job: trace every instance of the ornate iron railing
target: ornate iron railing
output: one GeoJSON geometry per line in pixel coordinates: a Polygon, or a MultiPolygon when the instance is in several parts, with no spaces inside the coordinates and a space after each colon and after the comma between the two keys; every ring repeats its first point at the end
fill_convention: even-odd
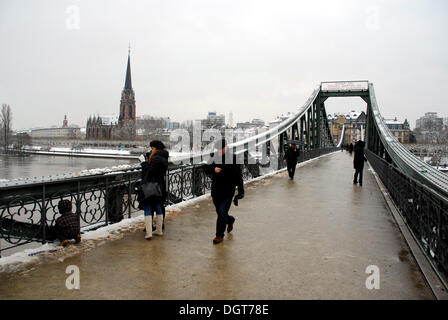
{"type": "MultiPolygon", "coordinates": [[[[56,240],[55,222],[59,214],[57,205],[60,200],[67,199],[73,203],[73,211],[78,214],[82,232],[118,222],[125,218],[130,218],[138,213],[137,189],[141,182],[141,169],[134,168],[100,175],[87,176],[0,188],[0,237],[9,245],[4,248],[0,248],[0,252],[33,242],[40,242],[44,243],[56,240]]],[[[168,169],[166,178],[168,195],[166,204],[174,204],[207,193],[211,187],[211,180],[205,173],[202,165],[187,165],[168,169]]],[[[243,180],[249,180],[262,174],[261,165],[257,164],[243,164],[243,180]]],[[[327,149],[306,150],[302,152],[297,162],[301,162],[337,150],[337,148],[325,148],[327,149]]],[[[283,162],[279,160],[279,168],[283,167],[283,162]]]]}
{"type": "Polygon", "coordinates": [[[438,269],[448,275],[448,199],[438,193],[415,179],[401,172],[398,168],[376,155],[370,151],[366,150],[366,156],[370,164],[379,176],[385,186],[403,218],[429,259],[433,261],[438,269]]]}

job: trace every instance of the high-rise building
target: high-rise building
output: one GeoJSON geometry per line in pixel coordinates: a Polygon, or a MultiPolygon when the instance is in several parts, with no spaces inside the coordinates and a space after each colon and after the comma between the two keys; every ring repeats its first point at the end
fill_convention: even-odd
{"type": "Polygon", "coordinates": [[[207,128],[211,128],[220,129],[225,126],[225,116],[222,114],[218,115],[215,111],[209,111],[206,119],[202,120],[202,127],[206,129],[207,128]]]}
{"type": "Polygon", "coordinates": [[[229,115],[228,126],[231,128],[233,128],[234,124],[233,116],[233,112],[230,112],[229,115]]]}
{"type": "Polygon", "coordinates": [[[67,115],[64,115],[63,125],[62,126],[63,128],[67,128],[68,126],[68,124],[67,115]]]}
{"type": "Polygon", "coordinates": [[[443,128],[444,122],[443,118],[439,117],[437,117],[437,112],[426,112],[424,116],[416,120],[416,129],[419,129],[423,131],[433,131],[437,132],[442,130],[443,128]]]}

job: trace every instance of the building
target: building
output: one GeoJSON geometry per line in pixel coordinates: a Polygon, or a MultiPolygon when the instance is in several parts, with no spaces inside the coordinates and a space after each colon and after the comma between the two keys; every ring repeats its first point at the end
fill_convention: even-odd
{"type": "Polygon", "coordinates": [[[56,127],[52,128],[48,128],[32,129],[30,134],[31,138],[36,139],[77,139],[81,138],[81,133],[79,127],[56,127]]]}
{"type": "Polygon", "coordinates": [[[354,143],[359,140],[364,140],[365,135],[366,121],[366,115],[364,111],[358,112],[353,110],[348,113],[340,113],[328,114],[327,118],[329,125],[331,134],[334,142],[339,143],[342,133],[342,128],[344,128],[344,136],[342,142],[343,144],[347,144],[354,143]]]}
{"type": "Polygon", "coordinates": [[[77,139],[81,138],[81,131],[78,126],[73,124],[69,126],[68,122],[67,115],[64,115],[63,124],[62,122],[62,127],[53,126],[48,128],[38,128],[32,129],[26,132],[31,138],[36,139],[77,139]]]}
{"type": "Polygon", "coordinates": [[[392,120],[388,119],[384,119],[385,122],[388,127],[398,141],[403,144],[407,144],[410,143],[410,133],[411,133],[408,121],[405,118],[404,122],[400,121],[399,122],[396,118],[392,120]]]}
{"type": "Polygon", "coordinates": [[[99,140],[136,140],[136,107],[134,91],[132,87],[130,63],[130,52],[128,52],[127,71],[126,69],[125,85],[122,91],[120,103],[120,111],[118,116],[99,116],[89,117],[86,127],[86,139],[99,140]]]}
{"type": "Polygon", "coordinates": [[[262,120],[258,119],[254,119],[250,122],[243,122],[237,123],[237,128],[240,129],[246,130],[247,129],[251,129],[263,127],[265,126],[265,122],[262,120]]]}
{"type": "Polygon", "coordinates": [[[208,113],[207,118],[203,120],[201,120],[201,124],[203,128],[207,129],[211,128],[220,129],[224,127],[225,127],[225,115],[221,114],[222,115],[218,115],[215,111],[211,111],[209,112],[208,113]]]}
{"type": "Polygon", "coordinates": [[[147,138],[155,134],[162,132],[169,132],[180,128],[180,123],[178,122],[171,121],[170,117],[155,117],[148,115],[143,115],[136,118],[136,123],[137,135],[144,138],[147,138]]]}
{"type": "Polygon", "coordinates": [[[62,127],[66,128],[67,126],[68,128],[68,122],[67,115],[64,115],[64,118],[62,127]]]}
{"type": "Polygon", "coordinates": [[[114,130],[118,125],[118,115],[98,115],[96,116],[90,117],[87,123],[86,132],[86,139],[97,140],[110,140],[114,139],[114,130]]]}
{"type": "Polygon", "coordinates": [[[444,119],[440,117],[437,117],[437,112],[426,112],[424,116],[416,120],[416,129],[418,129],[422,131],[432,131],[437,132],[443,130],[444,124],[444,119]]]}
{"type": "Polygon", "coordinates": [[[424,116],[416,120],[416,127],[414,133],[417,143],[428,143],[433,144],[446,143],[448,140],[448,133],[447,120],[446,118],[438,117],[436,112],[427,112],[424,116]]]}

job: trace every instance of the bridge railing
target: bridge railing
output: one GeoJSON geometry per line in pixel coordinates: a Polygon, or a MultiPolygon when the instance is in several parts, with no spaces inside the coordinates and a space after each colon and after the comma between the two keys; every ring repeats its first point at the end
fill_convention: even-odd
{"type": "Polygon", "coordinates": [[[429,259],[434,262],[437,269],[441,270],[448,276],[448,199],[415,179],[405,174],[395,166],[370,151],[366,150],[366,156],[370,164],[379,176],[399,210],[409,228],[429,259]]]}
{"type": "MultiPolygon", "coordinates": [[[[378,104],[375,95],[373,84],[369,83],[370,106],[372,115],[373,124],[378,132],[377,135],[392,161],[402,172],[424,184],[430,187],[443,196],[448,198],[448,176],[414,156],[405,146],[399,142],[391,131],[387,126],[379,110],[378,104]]],[[[375,136],[368,136],[368,140],[374,140],[375,136]]],[[[371,131],[369,135],[374,134],[371,131]]]]}
{"type": "MultiPolygon", "coordinates": [[[[56,241],[55,222],[60,215],[58,211],[58,201],[65,199],[71,200],[73,207],[73,212],[77,213],[82,232],[118,222],[125,218],[130,218],[139,214],[137,195],[138,187],[141,183],[141,169],[129,169],[105,174],[80,177],[0,188],[0,239],[9,246],[0,246],[0,252],[33,242],[41,242],[56,241]]],[[[168,195],[167,205],[181,202],[207,193],[211,187],[211,179],[205,174],[203,165],[186,165],[168,169],[166,178],[168,195]]],[[[265,169],[271,165],[249,164],[243,164],[243,177],[246,181],[273,171],[265,169]]],[[[336,150],[338,148],[325,148],[327,149],[306,150],[301,153],[298,162],[305,161],[336,150]]],[[[282,154],[277,157],[279,169],[283,167],[282,154]]]]}

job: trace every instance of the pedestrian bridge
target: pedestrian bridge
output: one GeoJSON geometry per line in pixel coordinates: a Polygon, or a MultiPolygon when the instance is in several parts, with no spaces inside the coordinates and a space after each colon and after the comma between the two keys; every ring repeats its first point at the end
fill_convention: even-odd
{"type": "Polygon", "coordinates": [[[246,195],[238,207],[232,206],[231,212],[236,218],[234,229],[220,245],[213,245],[216,217],[212,201],[207,198],[168,214],[165,235],[144,241],[143,223],[138,224],[133,231],[124,232],[119,240],[101,241],[85,240],[78,246],[72,245],[41,257],[38,264],[14,273],[0,272],[0,296],[5,299],[395,299],[433,299],[433,295],[393,217],[371,170],[366,167],[363,187],[353,185],[352,157],[344,151],[330,154],[299,165],[294,180],[289,180],[285,171],[246,184],[246,195]],[[69,265],[78,266],[80,271],[80,290],[67,290],[65,285],[68,275],[64,272],[69,265]],[[376,265],[380,273],[380,289],[366,289],[366,267],[376,265]]]}
{"type": "Polygon", "coordinates": [[[89,240],[88,230],[124,222],[143,214],[137,210],[135,191],[141,179],[138,167],[123,171],[84,177],[52,177],[42,181],[24,181],[0,185],[0,237],[7,246],[0,247],[0,252],[22,248],[38,241],[43,243],[55,241],[54,223],[58,215],[57,204],[60,199],[70,199],[79,215],[84,239],[81,244],[47,251],[37,255],[35,261],[12,272],[4,257],[0,259],[0,298],[129,299],[419,299],[446,298],[446,278],[448,267],[448,177],[420,161],[399,144],[385,125],[380,114],[372,84],[366,81],[321,83],[303,106],[285,120],[266,131],[250,138],[230,145],[234,152],[248,155],[254,146],[269,158],[268,167],[281,166],[286,140],[298,140],[302,150],[294,181],[289,181],[284,171],[267,174],[263,163],[245,163],[246,196],[238,207],[232,206],[231,213],[237,218],[234,229],[221,245],[212,245],[216,216],[212,202],[206,195],[211,183],[194,157],[185,164],[171,167],[167,174],[168,204],[174,205],[201,195],[199,201],[168,213],[166,234],[162,237],[145,242],[141,222],[109,236],[116,241],[89,240]],[[367,103],[366,143],[369,166],[364,169],[364,186],[353,185],[353,158],[335,146],[341,143],[331,139],[324,103],[330,97],[359,96],[367,103]],[[81,290],[66,290],[66,266],[77,266],[80,272],[81,290]]]}

